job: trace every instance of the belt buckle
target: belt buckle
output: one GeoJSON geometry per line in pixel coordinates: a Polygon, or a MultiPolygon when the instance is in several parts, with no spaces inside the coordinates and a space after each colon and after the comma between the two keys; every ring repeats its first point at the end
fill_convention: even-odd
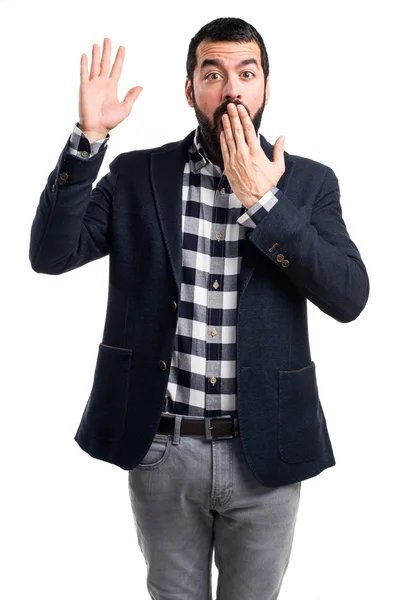
{"type": "Polygon", "coordinates": [[[213,429],[211,422],[212,420],[221,419],[229,419],[233,420],[234,424],[234,433],[237,431],[237,417],[232,415],[221,415],[223,416],[209,417],[205,417],[205,432],[206,440],[226,439],[230,439],[234,438],[234,434],[229,436],[229,434],[220,436],[212,436],[211,430],[213,429]]]}

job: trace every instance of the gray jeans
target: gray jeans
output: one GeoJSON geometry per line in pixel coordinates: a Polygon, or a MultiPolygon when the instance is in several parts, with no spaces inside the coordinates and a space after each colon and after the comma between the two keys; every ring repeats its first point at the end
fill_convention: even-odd
{"type": "Polygon", "coordinates": [[[147,566],[147,588],[152,600],[212,600],[211,572],[213,552],[218,573],[217,600],[277,600],[291,552],[300,495],[301,482],[277,487],[265,487],[257,481],[246,462],[240,437],[207,441],[204,436],[180,435],[181,415],[175,415],[175,434],[156,434],[148,452],[139,464],[128,473],[130,499],[140,548],[147,566]]]}

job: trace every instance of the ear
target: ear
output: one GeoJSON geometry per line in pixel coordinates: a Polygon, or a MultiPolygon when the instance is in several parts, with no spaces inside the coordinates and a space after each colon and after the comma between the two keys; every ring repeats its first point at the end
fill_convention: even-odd
{"type": "Polygon", "coordinates": [[[269,101],[270,93],[269,78],[269,74],[266,81],[265,94],[265,105],[267,105],[269,101]]]}
{"type": "Polygon", "coordinates": [[[193,101],[192,98],[192,87],[189,80],[188,76],[186,76],[185,85],[185,95],[188,103],[190,107],[194,107],[193,101]]]}

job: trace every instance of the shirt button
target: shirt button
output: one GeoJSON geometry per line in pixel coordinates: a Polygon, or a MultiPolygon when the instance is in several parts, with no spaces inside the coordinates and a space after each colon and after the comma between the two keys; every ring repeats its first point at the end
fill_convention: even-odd
{"type": "Polygon", "coordinates": [[[216,281],[213,283],[213,287],[216,289],[220,288],[219,287],[219,285],[218,281],[216,281]]]}
{"type": "Polygon", "coordinates": [[[226,194],[225,193],[225,188],[221,188],[220,193],[222,195],[226,194]]]}
{"type": "Polygon", "coordinates": [[[172,310],[175,311],[177,310],[177,304],[173,299],[172,301],[172,310]]]}
{"type": "Polygon", "coordinates": [[[211,377],[213,378],[209,378],[211,379],[209,380],[212,385],[216,385],[214,384],[218,381],[217,380],[215,377],[211,377]]]}
{"type": "Polygon", "coordinates": [[[223,237],[222,233],[219,232],[215,234],[217,235],[215,236],[218,241],[222,239],[223,237]]]}
{"type": "Polygon", "coordinates": [[[159,366],[162,371],[165,371],[167,368],[167,364],[162,360],[159,361],[159,366]]]}
{"type": "Polygon", "coordinates": [[[289,264],[289,260],[285,259],[281,262],[281,266],[284,267],[288,267],[290,263],[289,264]]]}
{"type": "Polygon", "coordinates": [[[278,254],[276,257],[277,262],[281,262],[280,263],[284,260],[284,255],[282,254],[278,254]]]}
{"type": "Polygon", "coordinates": [[[88,152],[84,150],[85,151],[81,151],[81,156],[86,157],[90,154],[88,152]]]}
{"type": "Polygon", "coordinates": [[[214,338],[217,334],[217,331],[215,328],[211,330],[211,334],[214,338]]]}

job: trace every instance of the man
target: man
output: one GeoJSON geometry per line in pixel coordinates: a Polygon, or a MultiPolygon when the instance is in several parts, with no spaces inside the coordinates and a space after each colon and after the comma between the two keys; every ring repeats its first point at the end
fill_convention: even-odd
{"type": "Polygon", "coordinates": [[[143,87],[132,88],[120,104],[116,95],[125,50],[120,46],[109,77],[111,42],[105,38],[101,62],[98,45],[94,45],[89,76],[86,55],[81,56],[80,117],[42,193],[31,231],[30,260],[35,272],[61,274],[109,254],[110,264],[108,305],[103,338],[99,346],[93,385],[75,440],[90,455],[128,470],[130,496],[138,539],[148,570],[147,586],[152,599],[210,600],[212,550],[219,570],[218,600],[276,600],[290,557],[302,481],[336,464],[318,392],[315,363],[311,359],[307,326],[307,299],[342,324],[357,319],[367,302],[370,286],[365,266],[342,218],[338,181],[332,169],[316,161],[285,153],[281,135],[273,147],[258,131],[269,96],[269,64],[264,42],[254,27],[239,19],[223,18],[205,25],[190,42],[187,61],[186,97],[200,125],[183,140],[153,149],[118,154],[92,192],[92,186],[103,160],[110,131],[128,116],[143,87]]]}

